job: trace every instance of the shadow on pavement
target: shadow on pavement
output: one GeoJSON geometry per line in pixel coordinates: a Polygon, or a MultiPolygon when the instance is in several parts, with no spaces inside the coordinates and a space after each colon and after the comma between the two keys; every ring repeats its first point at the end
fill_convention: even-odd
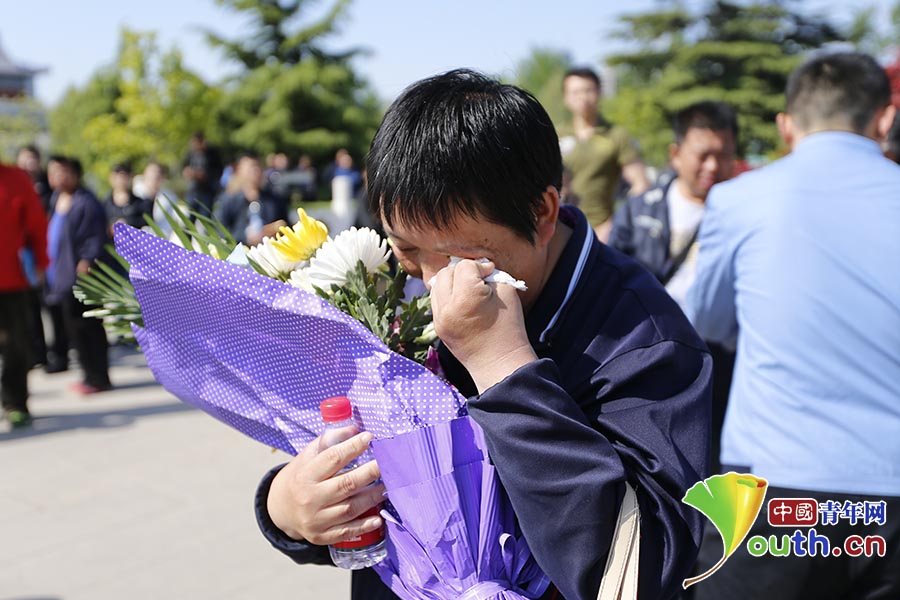
{"type": "MultiPolygon", "coordinates": [[[[139,407],[128,409],[112,409],[104,411],[88,412],[73,414],[62,414],[36,415],[32,426],[25,429],[0,432],[0,441],[20,439],[78,429],[102,429],[129,426],[139,417],[182,413],[197,410],[188,405],[177,401],[170,404],[139,407]]],[[[141,383],[134,386],[146,385],[141,383]]]]}
{"type": "Polygon", "coordinates": [[[113,382],[112,392],[116,392],[124,390],[137,389],[149,387],[161,387],[159,383],[151,379],[150,380],[129,382],[120,384],[113,382]]]}

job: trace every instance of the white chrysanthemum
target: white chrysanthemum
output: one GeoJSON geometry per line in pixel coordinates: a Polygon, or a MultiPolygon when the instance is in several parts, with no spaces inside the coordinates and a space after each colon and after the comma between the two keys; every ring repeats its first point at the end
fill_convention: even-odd
{"type": "Polygon", "coordinates": [[[270,277],[280,279],[287,278],[291,272],[298,268],[305,261],[297,262],[293,262],[289,260],[273,245],[274,239],[267,236],[265,236],[261,242],[247,251],[247,256],[261,268],[270,277]]]}
{"type": "Polygon", "coordinates": [[[362,261],[370,274],[384,268],[391,253],[386,242],[373,229],[351,227],[333,239],[326,241],[311,260],[307,275],[311,284],[325,290],[330,290],[332,284],[343,286],[347,281],[347,273],[355,269],[358,261],[362,261]]]}
{"type": "Polygon", "coordinates": [[[293,271],[288,281],[289,284],[295,287],[308,292],[314,293],[314,289],[309,279],[308,268],[300,268],[293,271]]]}
{"type": "MultiPolygon", "coordinates": [[[[179,236],[173,233],[169,236],[168,241],[182,248],[185,248],[184,244],[179,236]]],[[[195,238],[191,238],[192,246],[191,250],[198,253],[204,253],[202,244],[195,238]]]]}
{"type": "Polygon", "coordinates": [[[420,336],[413,340],[417,343],[421,343],[430,344],[436,340],[437,336],[434,325],[433,321],[430,321],[424,328],[420,336]]]}

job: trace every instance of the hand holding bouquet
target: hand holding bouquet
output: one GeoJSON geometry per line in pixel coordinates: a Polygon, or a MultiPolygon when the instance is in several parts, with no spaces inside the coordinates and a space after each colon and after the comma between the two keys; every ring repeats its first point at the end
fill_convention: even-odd
{"type": "MultiPolygon", "coordinates": [[[[375,437],[372,447],[389,498],[381,515],[388,527],[387,558],[375,567],[384,581],[402,598],[512,598],[541,596],[549,582],[533,561],[489,458],[480,428],[465,415],[465,397],[420,363],[428,357],[430,317],[427,298],[402,299],[406,274],[387,275],[387,243],[369,229],[350,229],[329,240],[323,225],[301,212],[298,223],[251,249],[229,247],[227,240],[182,239],[182,247],[121,224],[116,229],[116,247],[130,266],[130,278],[140,309],[142,326],[134,325],[135,334],[157,379],[173,394],[259,441],[294,455],[303,450],[324,430],[317,407],[323,398],[342,395],[351,398],[359,426],[375,437]],[[208,255],[183,249],[209,250],[208,255]]],[[[361,482],[374,478],[379,469],[374,465],[358,474],[361,482]]],[[[349,441],[363,451],[368,433],[349,441]]]]}

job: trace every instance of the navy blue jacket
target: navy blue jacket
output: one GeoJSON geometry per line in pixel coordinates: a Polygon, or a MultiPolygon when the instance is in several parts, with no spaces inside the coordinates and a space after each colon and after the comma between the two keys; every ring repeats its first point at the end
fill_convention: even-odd
{"type": "MultiPolygon", "coordinates": [[[[250,204],[242,191],[238,191],[231,194],[225,194],[220,197],[215,206],[215,217],[232,235],[237,242],[246,243],[246,230],[250,223],[250,214],[249,210],[250,204]]],[[[281,220],[288,221],[287,200],[274,196],[270,191],[263,189],[259,193],[260,217],[264,225],[281,220]]]]}
{"type": "Polygon", "coordinates": [[[671,276],[673,258],[670,254],[671,231],[667,195],[675,177],[671,177],[661,185],[653,188],[638,196],[627,198],[614,215],[612,229],[609,240],[609,245],[634,258],[654,275],[660,282],[671,276]]]}
{"type": "MultiPolygon", "coordinates": [[[[73,192],[71,209],[66,216],[66,222],[60,242],[59,254],[53,264],[54,274],[53,283],[47,287],[45,298],[48,304],[59,304],[64,297],[71,295],[77,277],[76,268],[79,261],[86,260],[92,263],[107,256],[104,246],[109,242],[105,209],[93,193],[85,188],[80,187],[73,192]]],[[[59,193],[54,193],[50,203],[54,206],[59,193]]]]}
{"type": "MultiPolygon", "coordinates": [[[[663,288],[637,263],[598,241],[580,210],[563,206],[559,218],[575,230],[542,293],[526,317],[526,328],[539,360],[525,366],[479,396],[461,364],[443,347],[441,360],[450,381],[469,397],[469,413],[484,430],[490,452],[536,560],[567,600],[595,599],[627,479],[636,489],[641,511],[640,597],[669,598],[678,593],[695,560],[703,527],[700,513],[680,502],[688,488],[707,475],[712,362],[706,347],[663,288]]],[[[308,545],[286,539],[265,514],[265,495],[257,496],[257,515],[265,534],[275,546],[299,562],[320,561],[323,555],[308,545]]]]}

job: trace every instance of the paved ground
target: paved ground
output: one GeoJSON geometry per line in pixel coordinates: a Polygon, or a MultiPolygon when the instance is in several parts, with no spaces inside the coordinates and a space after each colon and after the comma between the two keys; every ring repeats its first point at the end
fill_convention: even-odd
{"type": "Polygon", "coordinates": [[[31,409],[36,418],[33,429],[12,433],[5,422],[0,425],[0,600],[249,599],[349,599],[349,574],[331,567],[298,567],[270,547],[257,531],[251,507],[256,481],[271,466],[286,459],[173,398],[155,383],[140,354],[116,352],[111,376],[116,390],[83,399],[68,392],[67,386],[79,378],[76,370],[49,376],[38,370],[31,371],[31,409]]]}

